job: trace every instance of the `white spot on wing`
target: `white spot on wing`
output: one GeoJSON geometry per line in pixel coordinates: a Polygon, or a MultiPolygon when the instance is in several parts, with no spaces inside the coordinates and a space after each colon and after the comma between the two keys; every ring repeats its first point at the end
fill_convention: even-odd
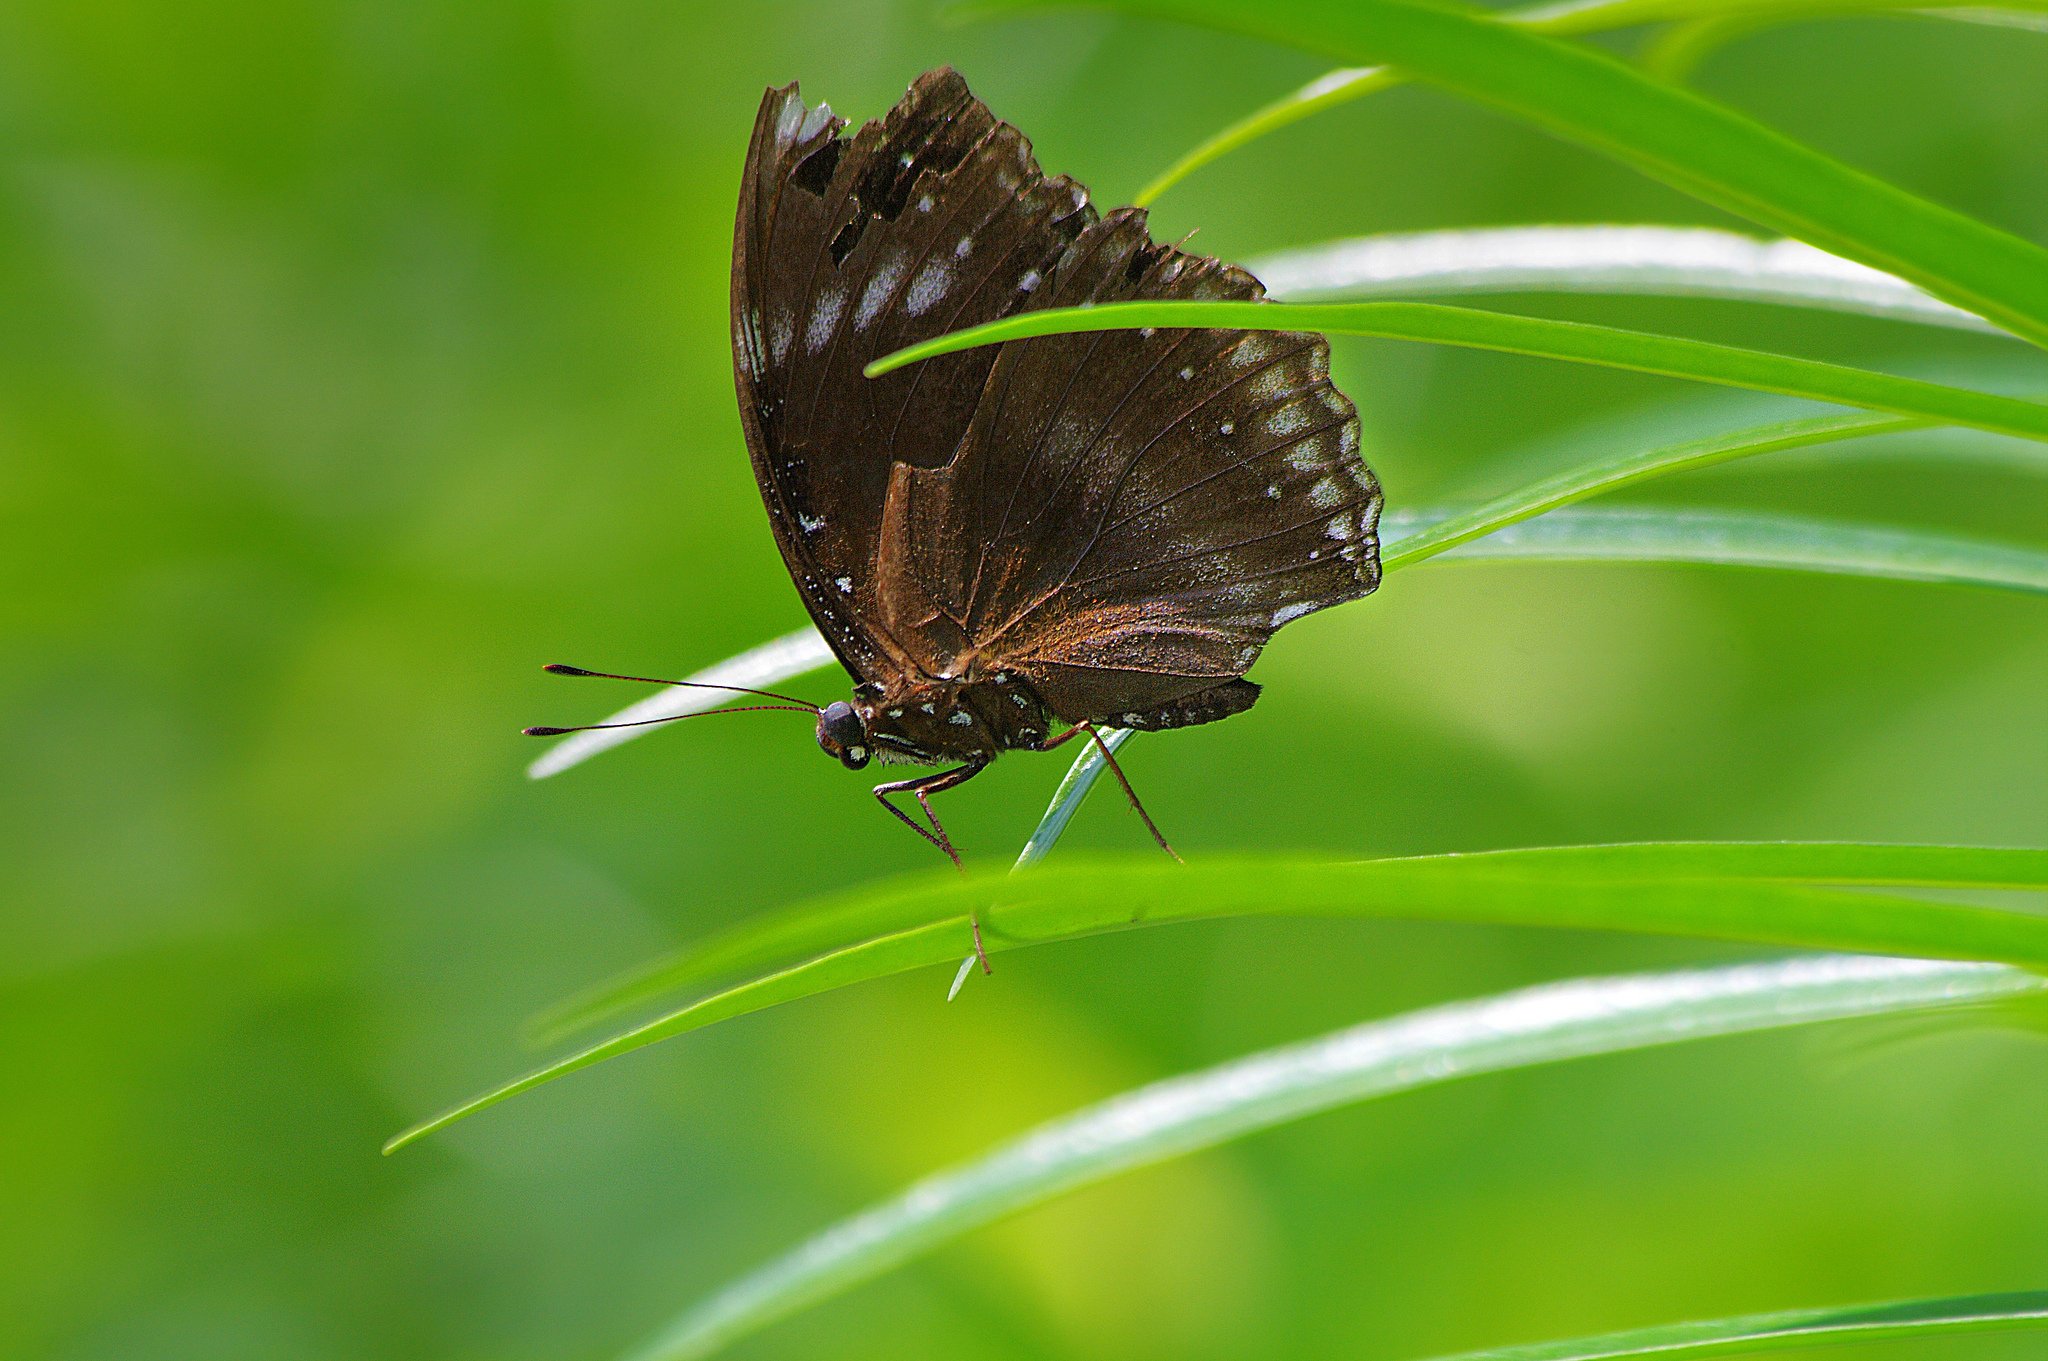
{"type": "Polygon", "coordinates": [[[1277,400],[1286,394],[1290,384],[1290,376],[1283,365],[1265,370],[1248,381],[1247,387],[1253,398],[1262,403],[1277,400]]]}
{"type": "Polygon", "coordinates": [[[904,305],[911,316],[921,315],[942,298],[951,280],[951,266],[943,260],[928,260],[913,279],[904,305]]]}
{"type": "Polygon", "coordinates": [[[952,725],[961,726],[967,726],[972,724],[973,718],[971,714],[964,710],[960,710],[949,715],[947,722],[952,725]]]}
{"type": "Polygon", "coordinates": [[[1315,607],[1312,602],[1297,602],[1283,606],[1271,616],[1270,627],[1276,629],[1293,620],[1312,612],[1315,607]]]}
{"type": "Polygon", "coordinates": [[[973,245],[971,238],[963,237],[954,248],[954,254],[957,259],[966,259],[972,251],[973,245]]]}
{"type": "Polygon", "coordinates": [[[776,318],[771,340],[770,353],[775,362],[780,363],[787,356],[794,333],[794,322],[791,314],[783,313],[776,318]]]}
{"type": "Polygon", "coordinates": [[[1042,276],[1038,270],[1030,269],[1021,277],[1019,284],[1019,291],[1026,292],[1033,291],[1042,280],[1042,276]]]}
{"type": "Polygon", "coordinates": [[[1275,410],[1267,419],[1268,428],[1272,433],[1283,436],[1297,433],[1308,428],[1312,421],[1309,413],[1301,405],[1288,405],[1275,410]]]}
{"type": "Polygon", "coordinates": [[[889,261],[880,266],[863,289],[855,317],[856,328],[865,328],[873,322],[887,299],[893,294],[903,275],[905,263],[900,258],[889,261]]]}
{"type": "Polygon", "coordinates": [[[836,288],[827,291],[820,300],[819,308],[812,316],[806,330],[805,341],[807,349],[814,353],[822,349],[836,329],[846,303],[846,291],[836,288]]]}
{"type": "Polygon", "coordinates": [[[800,99],[791,98],[780,110],[777,116],[776,135],[778,140],[786,143],[792,141],[798,128],[808,113],[800,99]]]}
{"type": "Polygon", "coordinates": [[[822,104],[804,114],[796,134],[796,140],[803,141],[810,140],[827,130],[833,117],[829,104],[822,104]]]}
{"type": "Polygon", "coordinates": [[[823,528],[826,522],[823,517],[815,516],[805,513],[799,512],[797,518],[802,531],[807,534],[814,533],[823,528]]]}
{"type": "Polygon", "coordinates": [[[852,579],[848,576],[840,576],[835,579],[835,584],[841,593],[846,593],[850,594],[852,590],[852,579]]]}
{"type": "Polygon", "coordinates": [[[1346,498],[1346,490],[1335,477],[1325,477],[1312,484],[1309,493],[1309,499],[1312,505],[1322,509],[1333,508],[1343,503],[1346,498]]]}

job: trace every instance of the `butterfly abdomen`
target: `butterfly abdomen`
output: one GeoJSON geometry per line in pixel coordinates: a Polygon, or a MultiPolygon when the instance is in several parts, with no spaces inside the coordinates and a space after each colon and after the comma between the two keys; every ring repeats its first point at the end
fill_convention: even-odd
{"type": "Polygon", "coordinates": [[[1261,686],[1240,678],[1185,696],[1149,710],[1104,716],[1100,721],[1121,727],[1144,731],[1158,731],[1200,725],[1232,716],[1253,707],[1261,691],[1261,686]]]}

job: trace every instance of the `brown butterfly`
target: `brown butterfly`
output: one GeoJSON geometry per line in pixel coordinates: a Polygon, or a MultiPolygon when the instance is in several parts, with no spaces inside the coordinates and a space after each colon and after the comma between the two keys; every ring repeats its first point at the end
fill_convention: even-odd
{"type": "Polygon", "coordinates": [[[1356,411],[1328,379],[1328,345],[1320,335],[1226,330],[1130,330],[1023,340],[942,357],[870,380],[865,364],[920,340],[1026,310],[1125,299],[1262,299],[1263,287],[1243,269],[1152,241],[1141,209],[1096,214],[1082,185],[1042,174],[1023,135],[993,116],[952,69],[924,74],[887,116],[850,134],[828,106],[806,107],[795,84],[766,92],[747,153],[735,237],[731,310],[740,417],[776,541],[810,615],[856,683],[851,698],[817,710],[818,744],[852,770],[875,762],[946,768],[874,789],[885,808],[959,863],[928,797],[972,778],[1006,749],[1048,750],[1103,725],[1153,731],[1210,722],[1249,709],[1260,688],[1242,677],[1276,629],[1310,612],[1365,595],[1377,586],[1379,486],[1360,458],[1356,411]],[[899,792],[916,797],[927,826],[888,801],[899,792]]]}

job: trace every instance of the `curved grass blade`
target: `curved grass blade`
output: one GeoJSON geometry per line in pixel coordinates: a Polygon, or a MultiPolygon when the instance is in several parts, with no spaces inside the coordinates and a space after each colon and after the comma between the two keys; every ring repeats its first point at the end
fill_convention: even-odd
{"type": "MultiPolygon", "coordinates": [[[[1831,17],[1844,11],[1836,8],[1795,5],[1778,12],[1737,9],[1729,13],[1706,14],[1675,23],[1645,46],[1636,59],[1644,70],[1662,80],[1675,83],[1689,78],[1702,62],[1723,48],[1750,35],[1792,23],[1831,17]]],[[[1888,10],[1914,18],[1943,20],[2048,33],[2048,14],[2043,14],[2038,0],[2018,0],[2005,8],[1957,4],[1949,6],[1884,6],[1888,10]]]]}
{"type": "MultiPolygon", "coordinates": [[[[699,959],[697,951],[665,958],[571,997],[536,1016],[526,1028],[526,1040],[535,1047],[550,1044],[597,1021],[650,1002],[701,976],[696,971],[699,959]]],[[[1096,745],[1086,742],[1053,795],[1050,804],[1013,866],[1013,872],[1021,871],[1042,860],[1062,835],[1107,765],[1096,745]]],[[[1105,729],[1102,740],[1113,754],[1134,734],[1131,729],[1105,729]]]]}
{"type": "Polygon", "coordinates": [[[1908,888],[2048,890],[2048,850],[1815,843],[1645,843],[1342,862],[1273,856],[1225,857],[1184,865],[1082,857],[993,880],[937,871],[886,881],[788,907],[715,938],[672,968],[670,977],[687,981],[770,970],[534,1070],[409,1129],[386,1144],[387,1153],[521,1092],[673,1035],[848,984],[956,959],[969,947],[967,914],[978,913],[988,952],[1172,922],[1233,916],[1385,917],[1673,934],[1799,947],[1984,960],[2048,968],[2048,916],[1867,890],[1908,888]]]}
{"type": "Polygon", "coordinates": [[[1897,417],[1837,415],[1777,422],[1602,459],[1537,480],[1469,509],[1453,513],[1424,513],[1407,522],[1393,515],[1382,546],[1383,570],[1395,571],[1568,505],[1677,472],[1701,469],[1740,459],[1834,442],[1924,428],[1927,422],[1897,417]]]}
{"type": "MultiPolygon", "coordinates": [[[[1388,515],[1382,524],[1384,570],[1396,571],[1571,503],[1651,479],[1761,454],[1923,428],[1925,423],[1877,415],[1824,415],[1820,418],[1779,422],[1607,458],[1536,481],[1467,511],[1388,515]]],[[[694,948],[603,983],[544,1012],[527,1029],[531,1044],[550,1044],[591,1024],[716,974],[702,966],[706,950],[694,948]]],[[[1042,860],[1103,772],[1102,759],[1092,744],[1078,755],[1017,862],[1019,869],[1042,860]]],[[[1679,557],[1684,544],[1659,545],[1659,561],[1699,561],[1679,557]]],[[[812,944],[822,949],[829,937],[818,937],[812,944]]],[[[1114,748],[1127,739],[1109,737],[1114,748]]]]}
{"type": "MultiPolygon", "coordinates": [[[[1669,509],[1581,509],[1560,511],[1512,527],[1449,551],[1444,561],[1489,562],[1514,561],[1672,563],[1782,569],[2048,593],[2048,551],[1927,532],[1836,523],[1780,515],[1669,509]]],[[[1394,516],[1394,528],[1422,520],[1420,516],[1394,516]]]]}
{"type": "Polygon", "coordinates": [[[1695,1358],[1771,1352],[1811,1346],[1970,1333],[2039,1329],[2048,1325],[2048,1291],[2022,1291],[1844,1307],[1778,1312],[1647,1328],[1577,1340],[1519,1345],[1442,1357],[1435,1361],[1622,1361],[1623,1357],[1695,1358]]]}
{"type": "MultiPolygon", "coordinates": [[[[1415,0],[1266,0],[1254,6],[1235,0],[1095,0],[1089,7],[1191,22],[1320,51],[1349,64],[1389,64],[1420,80],[1475,99],[1630,165],[1675,188],[1778,232],[1901,277],[2036,344],[2048,344],[2048,251],[1875,178],[1697,95],[1656,81],[1611,56],[1473,13],[1415,0]]],[[[1050,0],[990,0],[977,8],[993,13],[1051,7],[1050,0]]]]}
{"type": "MultiPolygon", "coordinates": [[[[684,678],[696,684],[766,687],[833,664],[836,658],[816,629],[806,627],[777,638],[684,678]]],[[[577,732],[558,741],[528,767],[527,776],[537,780],[552,776],[651,730],[644,727],[577,732]]],[[[670,718],[714,709],[732,698],[713,691],[669,687],[611,715],[605,723],[631,723],[670,718]]]]}
{"type": "MultiPolygon", "coordinates": [[[[1922,428],[1927,423],[1896,417],[1838,415],[1773,423],[1608,458],[1535,481],[1493,500],[1459,512],[1424,512],[1407,518],[1391,513],[1383,523],[1383,571],[1392,572],[1563,506],[1667,474],[1703,468],[1745,457],[1922,428]]],[[[528,1041],[536,1046],[551,1043],[588,1025],[653,1000],[686,983],[712,976],[698,971],[701,950],[692,949],[599,984],[541,1013],[528,1028],[528,1041]]],[[[1088,797],[1105,766],[1091,743],[1074,759],[1049,808],[1016,863],[1017,869],[1043,858],[1062,835],[1074,811],[1088,797]]]]}
{"type": "Polygon", "coordinates": [[[2015,29],[2040,34],[2048,34],[2048,15],[2014,11],[2018,7],[1966,5],[1954,8],[1924,9],[1919,12],[1927,16],[1986,26],[2015,29]]]}
{"type": "Polygon", "coordinates": [[[1711,228],[1603,224],[1491,228],[1388,234],[1346,239],[1274,254],[1245,264],[1278,300],[1299,301],[1534,291],[1556,291],[1724,298],[1827,309],[2003,335],[2007,333],[1892,276],[1790,239],[1767,240],[1711,228]]]}
{"type": "MultiPolygon", "coordinates": [[[[1090,1183],[1329,1109],[1481,1074],[1669,1044],[1858,1017],[1979,1004],[2043,991],[2044,979],[2006,967],[1879,958],[1816,956],[1714,969],[1574,980],[1408,1013],[1148,1085],[1041,1126],[972,1161],[927,1177],[898,1195],[834,1226],[701,1302],[631,1355],[631,1361],[690,1361],[987,1223],[1090,1183]]],[[[1799,1329],[1872,1327],[1919,1317],[1931,1330],[1943,1310],[1903,1311],[1828,1311],[1753,1320],[1746,1332],[1789,1340],[1799,1329]]],[[[1485,1353],[1489,1361],[1545,1361],[1644,1354],[1638,1351],[1568,1350],[1583,1343],[1485,1353]]],[[[1728,1341],[1742,1332],[1733,1321],[1632,1335],[1653,1340],[1728,1341]]],[[[2048,1296],[2033,1296],[2025,1307],[2037,1311],[2048,1296]]]]}
{"type": "MultiPolygon", "coordinates": [[[[1332,70],[1229,125],[1193,147],[1137,193],[1132,200],[1136,206],[1150,206],[1173,187],[1200,170],[1236,150],[1328,108],[1347,103],[1377,91],[1405,83],[1403,76],[1385,67],[1349,67],[1332,70]]],[[[1504,20],[1514,21],[1519,11],[1501,15],[1504,20]]]]}
{"type": "Polygon", "coordinates": [[[1704,17],[1674,24],[1661,32],[1638,53],[1637,60],[1645,72],[1669,83],[1677,84],[1688,80],[1702,63],[1719,50],[1756,33],[1813,16],[1803,14],[1763,17],[1739,14],[1704,17]]]}
{"type": "MultiPolygon", "coordinates": [[[[1879,12],[1909,8],[1905,0],[1734,0],[1689,0],[1685,3],[1647,3],[1643,0],[1569,0],[1563,4],[1545,3],[1506,10],[1495,15],[1496,20],[1554,36],[1589,34],[1657,22],[1693,20],[1699,27],[1724,22],[1745,31],[1838,13],[1879,12]]],[[[1172,164],[1134,198],[1135,204],[1148,205],[1189,176],[1231,152],[1327,109],[1406,82],[1405,75],[1385,67],[1348,67],[1330,71],[1207,138],[1172,164]]],[[[2034,27],[2041,22],[2038,15],[2005,13],[1997,9],[1947,11],[1948,16],[2034,27]]],[[[2048,8],[2038,1],[2016,0],[2014,8],[2048,8]]],[[[1671,75],[1663,67],[1645,62],[1656,74],[1671,75]]],[[[1930,10],[1928,6],[1912,3],[1914,10],[1930,10]]]]}
{"type": "Polygon", "coordinates": [[[2043,440],[2048,438],[2048,405],[1841,365],[1681,338],[1576,322],[1557,321],[1441,304],[1410,302],[1302,303],[1145,301],[1050,309],[1015,315],[907,347],[868,365],[873,377],[937,355],[1029,337],[1147,327],[1189,327],[1303,331],[1402,339],[1579,362],[1804,398],[2043,440]]]}
{"type": "MultiPolygon", "coordinates": [[[[1380,523],[1388,557],[1410,565],[1440,552],[1448,561],[1477,563],[1515,561],[1663,563],[1766,568],[2048,593],[2048,552],[1925,532],[1823,522],[1786,516],[1668,509],[1593,510],[1565,509],[1488,528],[1449,547],[1422,551],[1440,527],[1462,518],[1449,512],[1387,512],[1380,523]]],[[[1054,804],[1063,814],[1055,824],[1049,811],[1026,847],[1039,860],[1052,849],[1078,805],[1087,798],[1104,767],[1091,748],[1070,767],[1054,804]]]]}
{"type": "MultiPolygon", "coordinates": [[[[1023,870],[1041,861],[1063,834],[1072,817],[1108,765],[1101,751],[1091,741],[1075,760],[1053,796],[1049,807],[1025,845],[1013,867],[1013,872],[1023,870]]],[[[1103,731],[1103,743],[1113,755],[1133,734],[1135,730],[1119,728],[1103,731]]]]}

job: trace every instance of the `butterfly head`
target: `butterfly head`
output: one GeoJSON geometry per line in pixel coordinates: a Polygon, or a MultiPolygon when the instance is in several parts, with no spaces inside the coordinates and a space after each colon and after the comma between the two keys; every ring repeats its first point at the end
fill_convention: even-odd
{"type": "Polygon", "coordinates": [[[834,701],[819,711],[817,722],[817,740],[822,750],[850,769],[860,769],[869,763],[872,748],[867,721],[854,705],[845,701],[834,701]]]}

